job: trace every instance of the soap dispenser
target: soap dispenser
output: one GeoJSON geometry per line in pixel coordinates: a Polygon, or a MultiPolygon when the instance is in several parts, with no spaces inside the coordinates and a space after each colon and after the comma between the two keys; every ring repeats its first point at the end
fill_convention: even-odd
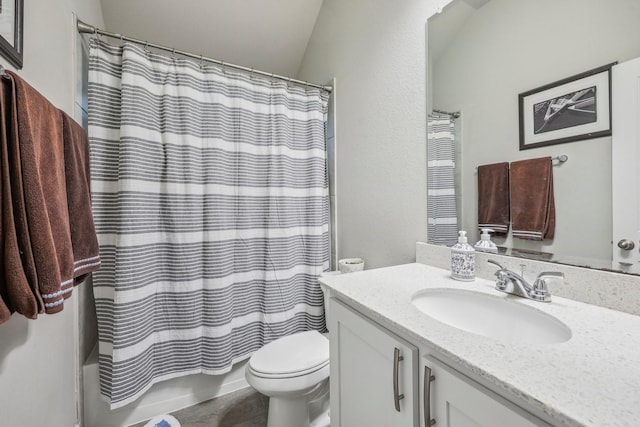
{"type": "Polygon", "coordinates": [[[454,279],[464,281],[473,281],[475,278],[475,251],[473,247],[467,243],[466,231],[459,231],[458,243],[451,248],[451,277],[454,279]]]}
{"type": "Polygon", "coordinates": [[[494,253],[498,253],[498,249],[495,243],[490,240],[490,233],[494,231],[494,230],[487,228],[482,228],[481,231],[480,240],[474,246],[475,250],[483,252],[494,253]]]}

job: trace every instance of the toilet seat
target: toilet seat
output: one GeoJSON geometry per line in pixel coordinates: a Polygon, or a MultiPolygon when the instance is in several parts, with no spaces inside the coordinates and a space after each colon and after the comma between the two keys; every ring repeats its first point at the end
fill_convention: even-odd
{"type": "Polygon", "coordinates": [[[245,375],[248,383],[258,391],[270,397],[301,397],[320,387],[326,386],[329,375],[329,339],[316,331],[307,331],[283,337],[268,344],[253,354],[247,365],[245,375]]]}
{"type": "Polygon", "coordinates": [[[272,373],[257,371],[253,367],[249,366],[250,371],[251,369],[252,374],[258,377],[270,379],[283,379],[299,377],[312,374],[313,373],[320,370],[324,367],[330,365],[328,360],[321,364],[305,370],[287,373],[272,373]]]}
{"type": "Polygon", "coordinates": [[[293,378],[311,374],[329,365],[329,344],[328,339],[317,331],[312,330],[283,337],[269,343],[253,354],[249,361],[248,367],[253,375],[263,378],[293,378]]]}

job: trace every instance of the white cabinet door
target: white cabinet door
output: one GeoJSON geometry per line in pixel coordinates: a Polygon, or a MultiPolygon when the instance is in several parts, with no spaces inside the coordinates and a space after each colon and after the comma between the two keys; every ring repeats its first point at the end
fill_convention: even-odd
{"type": "Polygon", "coordinates": [[[330,299],[330,382],[331,410],[330,415],[332,427],[414,427],[418,425],[419,407],[416,403],[418,398],[418,355],[417,348],[367,319],[336,300],[330,299]]]}
{"type": "Polygon", "coordinates": [[[628,269],[632,272],[637,272],[640,267],[640,110],[640,57],[617,65],[612,68],[612,188],[613,228],[613,268],[628,269]]]}
{"type": "Polygon", "coordinates": [[[549,425],[507,401],[496,394],[460,374],[433,358],[426,356],[423,360],[423,392],[422,399],[423,403],[422,426],[432,425],[423,421],[430,411],[431,420],[435,420],[434,426],[459,427],[524,427],[545,426],[549,425]],[[429,373],[427,369],[431,369],[431,375],[434,379],[430,383],[430,387],[424,387],[424,381],[429,373]],[[426,397],[431,397],[428,403],[426,397]]]}

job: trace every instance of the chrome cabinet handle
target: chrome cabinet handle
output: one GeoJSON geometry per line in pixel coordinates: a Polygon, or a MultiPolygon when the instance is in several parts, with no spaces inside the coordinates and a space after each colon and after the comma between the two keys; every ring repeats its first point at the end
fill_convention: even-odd
{"type": "Polygon", "coordinates": [[[404,394],[399,394],[398,374],[399,366],[399,362],[405,359],[400,354],[400,350],[396,347],[394,350],[393,376],[393,385],[394,403],[396,411],[400,412],[400,400],[404,398],[404,394]]]}
{"type": "Polygon", "coordinates": [[[617,246],[621,249],[626,250],[633,250],[635,246],[635,244],[632,240],[626,239],[622,239],[618,242],[617,246]]]}
{"type": "Polygon", "coordinates": [[[430,395],[430,388],[431,382],[435,380],[435,376],[431,374],[431,369],[425,365],[424,375],[423,388],[423,393],[424,419],[424,423],[425,427],[429,427],[436,424],[436,420],[431,418],[430,395]]]}

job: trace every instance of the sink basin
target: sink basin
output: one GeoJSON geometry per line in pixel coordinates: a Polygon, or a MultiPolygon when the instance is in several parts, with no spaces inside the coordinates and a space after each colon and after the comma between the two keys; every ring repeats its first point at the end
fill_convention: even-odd
{"type": "Polygon", "coordinates": [[[459,329],[499,340],[515,342],[525,342],[537,344],[548,344],[561,343],[569,340],[572,335],[571,330],[563,323],[554,317],[539,310],[506,298],[478,292],[443,288],[422,290],[412,297],[412,304],[421,311],[436,320],[459,329]]]}

